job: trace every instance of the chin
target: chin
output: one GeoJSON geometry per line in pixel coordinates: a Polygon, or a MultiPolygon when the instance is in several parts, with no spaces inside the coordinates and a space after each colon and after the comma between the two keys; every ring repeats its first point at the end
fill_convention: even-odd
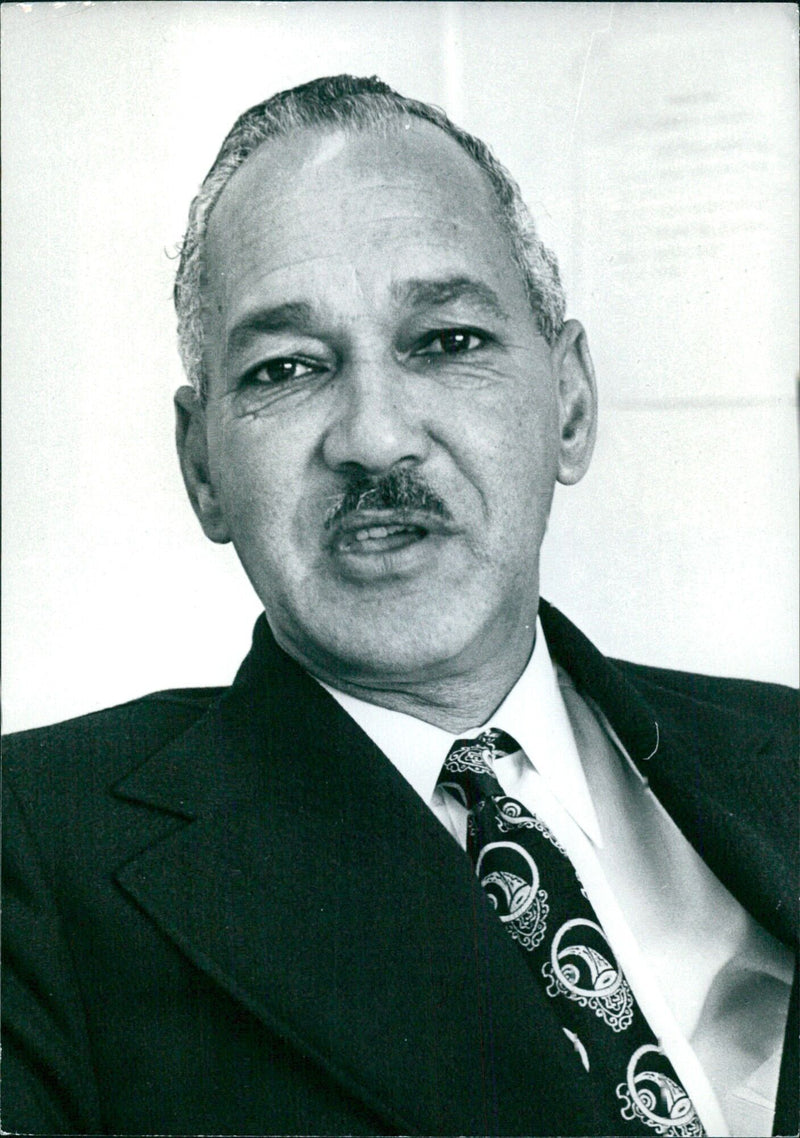
{"type": "Polygon", "coordinates": [[[305,625],[302,630],[295,628],[284,647],[312,671],[324,671],[334,682],[337,675],[356,683],[403,684],[448,677],[458,673],[486,642],[482,627],[477,628],[474,620],[465,625],[463,610],[456,615],[443,613],[440,606],[437,612],[410,614],[406,607],[401,612],[360,613],[353,619],[305,625]]]}

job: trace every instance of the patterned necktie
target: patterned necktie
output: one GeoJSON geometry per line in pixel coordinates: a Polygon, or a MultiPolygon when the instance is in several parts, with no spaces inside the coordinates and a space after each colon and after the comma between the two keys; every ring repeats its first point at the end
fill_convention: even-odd
{"type": "Polygon", "coordinates": [[[635,1001],[570,859],[543,823],[515,799],[505,795],[493,771],[493,760],[520,751],[519,745],[506,733],[492,729],[474,739],[457,740],[450,750],[437,784],[457,797],[468,810],[467,849],[492,908],[525,955],[582,1061],[587,1086],[574,1088],[598,1103],[598,1117],[619,1118],[612,1133],[694,1136],[706,1133],[688,1096],[635,1001]]]}

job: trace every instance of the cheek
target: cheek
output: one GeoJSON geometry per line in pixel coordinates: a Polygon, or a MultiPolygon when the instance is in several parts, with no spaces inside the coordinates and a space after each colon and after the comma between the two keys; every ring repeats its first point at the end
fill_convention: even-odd
{"type": "Polygon", "coordinates": [[[261,528],[271,513],[271,503],[279,499],[282,493],[280,482],[281,462],[276,462],[274,449],[254,431],[248,430],[246,424],[237,422],[222,424],[215,446],[216,474],[222,508],[235,533],[241,533],[252,527],[261,528]]]}
{"type": "Polygon", "coordinates": [[[237,420],[224,425],[219,436],[218,458],[220,501],[236,547],[244,559],[257,557],[259,562],[287,564],[295,559],[304,534],[311,532],[309,513],[316,498],[309,480],[308,452],[289,429],[281,430],[252,421],[237,420]]]}
{"type": "Polygon", "coordinates": [[[506,405],[482,416],[473,432],[471,449],[476,466],[482,466],[494,483],[496,493],[513,508],[519,508],[520,503],[540,498],[555,482],[558,466],[558,421],[557,410],[552,402],[543,400],[536,406],[531,399],[520,398],[512,405],[506,405]]]}

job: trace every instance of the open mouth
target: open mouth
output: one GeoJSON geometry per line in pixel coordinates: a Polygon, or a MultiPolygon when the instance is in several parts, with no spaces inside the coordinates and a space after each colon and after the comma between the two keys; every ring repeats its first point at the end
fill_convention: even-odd
{"type": "Polygon", "coordinates": [[[422,549],[432,539],[452,534],[453,528],[450,521],[428,511],[385,510],[356,510],[337,520],[330,528],[329,547],[334,556],[343,558],[359,575],[363,572],[370,575],[381,570],[394,570],[406,565],[406,552],[410,556],[414,549],[422,549]]]}
{"type": "Polygon", "coordinates": [[[358,555],[367,555],[375,553],[383,553],[403,548],[424,539],[429,531],[422,525],[402,523],[391,524],[366,524],[356,528],[348,528],[339,535],[338,546],[341,550],[358,555]]]}

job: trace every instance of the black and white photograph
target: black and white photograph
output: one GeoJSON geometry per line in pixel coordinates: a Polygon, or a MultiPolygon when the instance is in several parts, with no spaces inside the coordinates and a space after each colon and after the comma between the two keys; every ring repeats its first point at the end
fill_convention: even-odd
{"type": "Polygon", "coordinates": [[[2,1133],[28,1135],[493,1135],[757,1138],[798,1133],[798,393],[800,382],[798,6],[786,3],[392,2],[388,0],[76,0],[2,4],[3,715],[2,1133]]]}

